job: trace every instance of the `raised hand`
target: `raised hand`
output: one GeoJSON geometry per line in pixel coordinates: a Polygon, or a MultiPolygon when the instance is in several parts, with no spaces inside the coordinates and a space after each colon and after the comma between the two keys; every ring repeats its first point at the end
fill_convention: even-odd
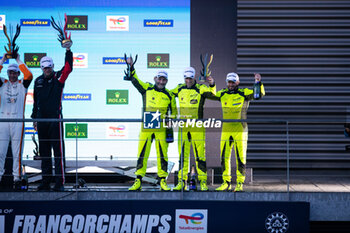
{"type": "Polygon", "coordinates": [[[254,73],[255,81],[256,82],[260,82],[261,80],[261,75],[258,73],[254,73]]]}
{"type": "Polygon", "coordinates": [[[212,84],[213,86],[215,82],[213,77],[209,76],[206,77],[206,82],[208,82],[208,84],[212,86],[212,84]]]}

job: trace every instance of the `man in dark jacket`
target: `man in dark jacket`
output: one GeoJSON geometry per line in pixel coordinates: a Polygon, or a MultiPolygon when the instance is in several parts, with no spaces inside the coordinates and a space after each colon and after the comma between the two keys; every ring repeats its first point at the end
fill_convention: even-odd
{"type": "MultiPolygon", "coordinates": [[[[41,59],[40,64],[43,74],[35,80],[34,89],[34,100],[33,111],[31,116],[33,119],[48,118],[53,118],[62,119],[62,106],[61,102],[63,90],[66,81],[73,68],[73,55],[69,48],[66,48],[65,63],[63,68],[57,72],[54,71],[54,64],[52,58],[46,56],[41,59]]],[[[55,181],[54,191],[64,191],[65,173],[65,160],[63,134],[63,126],[62,122],[35,122],[33,127],[38,131],[39,143],[39,152],[42,162],[41,166],[42,170],[42,182],[38,187],[38,191],[50,191],[50,184],[53,178],[52,173],[51,148],[54,152],[55,170],[54,182],[55,181]]]]}

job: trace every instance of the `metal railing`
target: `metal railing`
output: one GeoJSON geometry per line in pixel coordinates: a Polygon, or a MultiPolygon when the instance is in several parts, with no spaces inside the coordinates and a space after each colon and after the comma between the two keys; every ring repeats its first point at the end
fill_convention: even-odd
{"type": "MultiPolygon", "coordinates": [[[[224,123],[230,122],[235,123],[241,123],[266,124],[277,125],[281,126],[284,125],[285,135],[285,141],[286,181],[286,188],[287,200],[290,200],[290,131],[290,127],[291,121],[285,120],[259,120],[255,119],[247,120],[235,120],[217,119],[224,123]]],[[[83,119],[79,118],[79,119],[10,119],[0,119],[0,124],[3,122],[57,122],[74,123],[77,129],[79,123],[141,123],[143,119],[83,119]]],[[[71,143],[73,139],[75,143],[75,159],[73,160],[75,164],[75,183],[73,187],[72,191],[78,192],[80,191],[79,186],[80,185],[78,168],[90,164],[87,162],[81,161],[79,154],[79,143],[86,140],[89,143],[95,139],[91,139],[79,138],[78,133],[76,133],[74,138],[67,140],[71,143]]],[[[120,165],[130,166],[132,162],[125,162],[125,158],[119,157],[116,161],[117,163],[120,162],[120,165]]],[[[115,168],[114,171],[118,170],[120,174],[125,175],[132,177],[136,177],[131,173],[133,172],[128,172],[122,169],[115,168]]],[[[110,160],[100,161],[99,162],[107,164],[116,158],[111,156],[110,160]]],[[[336,120],[333,119],[327,122],[322,121],[322,123],[340,123],[336,120]]],[[[169,157],[169,160],[178,160],[178,151],[174,157],[169,157]]],[[[94,164],[94,161],[98,160],[98,157],[89,158],[91,164],[94,164]]],[[[157,183],[150,178],[145,177],[145,181],[152,183],[157,183]]],[[[137,154],[135,154],[133,160],[135,166],[136,164],[137,154]]],[[[23,159],[24,163],[30,164],[31,159],[27,160],[23,159]]],[[[305,123],[305,120],[301,121],[291,122],[293,123],[298,123],[302,122],[305,123]]],[[[138,138],[133,139],[127,141],[135,141],[135,145],[138,138]]],[[[184,194],[182,190],[180,193],[182,200],[184,194]]],[[[111,139],[112,142],[118,141],[118,139],[111,139]]],[[[179,141],[175,138],[175,144],[179,141]]],[[[220,143],[214,142],[218,144],[217,147],[219,147],[220,143]]],[[[216,157],[217,160],[220,160],[220,157],[216,157]]],[[[179,131],[180,135],[181,140],[182,135],[179,131]]],[[[106,141],[106,138],[101,140],[106,141]]],[[[310,121],[311,124],[315,122],[310,121]]],[[[173,121],[179,121],[178,119],[173,121]]],[[[221,129],[217,131],[219,133],[221,129]]],[[[249,159],[249,153],[247,157],[249,159]]],[[[72,161],[69,161],[71,165],[72,161]]],[[[185,161],[181,161],[182,164],[185,161]]],[[[154,165],[156,163],[151,163],[154,165]]],[[[171,173],[172,166],[170,170],[171,173]]],[[[213,179],[215,177],[210,177],[213,179]]],[[[232,159],[234,158],[232,155],[232,159]]],[[[123,191],[126,189],[122,189],[123,191]]],[[[208,161],[208,154],[207,159],[208,161]]],[[[249,146],[249,140],[248,143],[249,146]]]]}

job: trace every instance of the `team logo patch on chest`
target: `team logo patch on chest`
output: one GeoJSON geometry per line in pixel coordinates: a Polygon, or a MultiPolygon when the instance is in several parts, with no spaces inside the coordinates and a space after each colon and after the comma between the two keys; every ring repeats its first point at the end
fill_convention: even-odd
{"type": "Polygon", "coordinates": [[[8,103],[12,103],[12,104],[17,102],[17,98],[9,98],[8,101],[8,103]]]}
{"type": "Polygon", "coordinates": [[[199,93],[194,93],[196,94],[192,94],[191,93],[190,98],[197,98],[198,94],[199,93]]]}
{"type": "Polygon", "coordinates": [[[192,99],[191,101],[190,99],[190,104],[197,104],[198,102],[198,100],[196,99],[192,99]]]}

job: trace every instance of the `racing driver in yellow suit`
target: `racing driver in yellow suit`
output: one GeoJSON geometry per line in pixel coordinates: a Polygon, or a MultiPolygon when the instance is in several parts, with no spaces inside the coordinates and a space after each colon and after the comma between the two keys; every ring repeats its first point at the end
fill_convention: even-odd
{"type": "MultiPolygon", "coordinates": [[[[145,176],[147,167],[147,161],[149,157],[152,141],[155,140],[157,153],[157,163],[158,171],[157,173],[160,180],[160,190],[165,191],[170,191],[171,189],[166,182],[166,178],[168,175],[168,158],[167,154],[168,148],[168,144],[166,141],[166,130],[160,122],[160,128],[146,128],[143,124],[139,138],[138,155],[137,165],[135,174],[137,177],[134,182],[134,183],[129,189],[129,191],[141,191],[142,187],[142,178],[145,176]]],[[[136,89],[141,93],[143,100],[143,112],[156,112],[152,114],[155,119],[159,117],[162,119],[167,116],[170,110],[171,115],[177,115],[176,103],[174,95],[168,90],[165,87],[168,81],[168,75],[166,71],[159,71],[155,77],[154,76],[155,85],[148,83],[142,82],[138,77],[134,69],[131,72],[132,78],[131,80],[136,89]]],[[[127,62],[132,63],[128,58],[127,62]]]]}
{"type": "MultiPolygon", "coordinates": [[[[208,191],[207,182],[207,174],[205,150],[205,129],[196,127],[185,127],[178,130],[178,150],[180,155],[178,176],[179,182],[173,189],[173,191],[187,190],[186,182],[188,177],[191,142],[193,148],[198,176],[198,180],[200,181],[200,187],[201,191],[208,191]]],[[[196,83],[195,76],[195,70],[191,67],[185,68],[184,75],[185,83],[179,85],[170,91],[178,98],[180,107],[180,119],[203,119],[203,107],[206,98],[212,99],[215,98],[216,87],[213,78],[209,76],[207,79],[209,87],[203,84],[196,83]]]]}
{"type": "MultiPolygon", "coordinates": [[[[236,158],[236,174],[237,178],[236,182],[235,192],[243,191],[243,184],[245,180],[246,158],[248,134],[247,122],[223,122],[220,146],[220,152],[222,171],[222,176],[223,182],[221,186],[216,189],[216,191],[231,191],[231,154],[233,145],[236,158]]],[[[259,88],[260,86],[260,96],[256,96],[253,90],[246,88],[239,88],[239,76],[235,73],[229,73],[226,78],[227,88],[221,90],[216,93],[217,99],[221,101],[223,115],[223,119],[233,119],[235,120],[246,119],[246,115],[249,105],[249,101],[260,98],[266,94],[262,83],[260,74],[255,74],[255,84],[259,88]]]]}

